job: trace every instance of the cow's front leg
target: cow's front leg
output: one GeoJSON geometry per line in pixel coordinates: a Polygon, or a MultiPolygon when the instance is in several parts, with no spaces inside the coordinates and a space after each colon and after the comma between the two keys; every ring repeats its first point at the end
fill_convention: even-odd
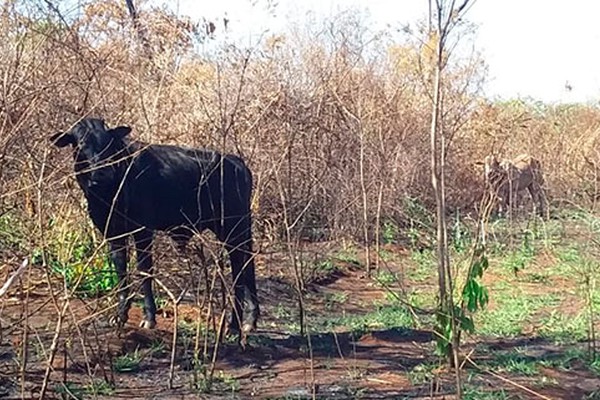
{"type": "Polygon", "coordinates": [[[152,231],[144,230],[134,235],[136,249],[137,263],[138,270],[144,273],[145,276],[142,277],[142,290],[144,297],[144,317],[140,324],[141,327],[152,329],[156,326],[156,307],[152,289],[152,280],[151,276],[152,272],[152,251],[153,235],[152,231]]]}
{"type": "Polygon", "coordinates": [[[111,240],[109,244],[110,248],[110,256],[118,277],[118,295],[117,324],[122,327],[128,320],[128,312],[130,307],[129,292],[129,286],[127,276],[127,238],[121,238],[119,239],[111,240]]]}

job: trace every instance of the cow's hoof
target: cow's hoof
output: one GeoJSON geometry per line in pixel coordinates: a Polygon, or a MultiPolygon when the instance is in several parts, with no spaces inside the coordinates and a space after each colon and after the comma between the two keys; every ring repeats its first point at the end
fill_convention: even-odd
{"type": "Polygon", "coordinates": [[[141,321],[139,325],[141,328],[148,329],[152,329],[156,327],[156,321],[152,320],[147,320],[145,319],[141,321]]]}
{"type": "Polygon", "coordinates": [[[246,334],[256,330],[256,325],[251,323],[244,323],[242,327],[242,330],[243,334],[246,334]]]}
{"type": "Polygon", "coordinates": [[[117,315],[114,315],[109,318],[109,325],[112,326],[116,327],[120,329],[123,328],[127,320],[126,318],[121,317],[117,315]]]}

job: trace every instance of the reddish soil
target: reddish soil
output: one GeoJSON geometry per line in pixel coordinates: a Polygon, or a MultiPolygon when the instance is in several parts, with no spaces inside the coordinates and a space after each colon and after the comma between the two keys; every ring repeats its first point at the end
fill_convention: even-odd
{"type": "MultiPolygon", "coordinates": [[[[88,385],[92,375],[97,382],[105,380],[114,385],[114,391],[96,398],[151,398],[158,399],[217,398],[308,398],[346,399],[431,398],[454,399],[453,374],[442,368],[433,369],[427,379],[415,379],[415,371],[436,363],[433,353],[432,332],[397,328],[371,332],[355,338],[341,327],[334,333],[311,332],[311,347],[300,334],[288,332],[284,326],[297,320],[297,303],[293,281],[284,271],[290,271],[285,258],[278,254],[259,258],[259,287],[263,313],[260,329],[249,338],[249,347],[244,350],[229,342],[220,346],[214,369],[215,382],[210,395],[191,389],[195,374],[191,369],[191,355],[195,343],[181,339],[187,334],[180,329],[174,366],[173,389],[168,389],[174,320],[172,306],[159,316],[157,329],[152,331],[135,328],[142,317],[139,305],[133,305],[127,327],[119,333],[107,324],[107,315],[100,312],[111,302],[86,299],[72,299],[65,315],[51,374],[48,398],[56,397],[61,382],[69,382],[71,387],[88,385]],[[119,355],[136,352],[143,357],[137,371],[129,373],[112,372],[110,366],[119,355]],[[164,343],[157,351],[156,343],[164,343]]],[[[17,287],[0,305],[0,397],[15,398],[38,396],[47,366],[47,355],[59,316],[39,268],[33,267],[29,298],[17,287]],[[25,370],[25,384],[21,387],[19,363],[23,358],[23,333],[27,325],[28,359],[25,370]]],[[[364,277],[364,271],[346,263],[336,271],[308,287],[305,306],[310,317],[369,313],[373,308],[373,303],[385,301],[386,290],[364,277]],[[345,300],[328,307],[326,299],[334,295],[345,300]]],[[[600,388],[600,380],[582,367],[566,371],[544,367],[540,372],[550,382],[538,389],[533,380],[492,375],[471,366],[468,371],[477,372],[474,379],[482,390],[504,389],[515,398],[580,399],[600,388]]],[[[560,353],[562,348],[531,336],[504,340],[469,339],[499,351],[524,346],[530,351],[541,354],[560,353]]],[[[193,325],[199,314],[192,302],[184,301],[178,310],[179,320],[193,325]]],[[[488,355],[475,346],[470,356],[476,363],[485,361],[488,355]]],[[[60,282],[56,282],[56,301],[62,306],[60,282]]],[[[503,278],[490,272],[485,278],[490,282],[503,278]]],[[[524,290],[538,291],[538,286],[523,284],[524,290]]],[[[391,270],[399,273],[406,266],[390,265],[391,270]]],[[[217,325],[219,318],[207,325],[217,325]]],[[[6,276],[8,268],[1,271],[6,276]]]]}

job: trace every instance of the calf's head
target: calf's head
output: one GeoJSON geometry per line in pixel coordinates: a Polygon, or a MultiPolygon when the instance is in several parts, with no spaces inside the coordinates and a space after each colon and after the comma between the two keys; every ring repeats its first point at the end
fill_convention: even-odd
{"type": "Polygon", "coordinates": [[[489,155],[485,157],[484,162],[484,173],[486,181],[490,182],[492,179],[498,172],[501,169],[500,164],[497,158],[493,155],[489,155]]]}
{"type": "Polygon", "coordinates": [[[127,144],[124,139],[131,131],[131,127],[123,126],[109,129],[103,120],[88,118],[79,122],[70,130],[66,132],[60,132],[51,136],[50,141],[56,146],[61,148],[71,145],[75,162],[75,170],[78,182],[85,192],[114,185],[123,173],[119,171],[119,164],[125,160],[127,144]]]}

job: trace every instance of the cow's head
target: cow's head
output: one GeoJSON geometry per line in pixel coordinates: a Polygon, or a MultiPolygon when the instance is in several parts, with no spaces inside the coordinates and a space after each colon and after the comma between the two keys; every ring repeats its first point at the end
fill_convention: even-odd
{"type": "Polygon", "coordinates": [[[111,129],[107,127],[103,120],[88,118],[79,122],[70,130],[66,132],[61,132],[51,136],[50,141],[56,146],[61,148],[71,145],[74,156],[77,179],[84,191],[97,187],[112,186],[121,175],[117,167],[125,158],[127,145],[124,139],[130,133],[131,127],[121,126],[111,129]]]}
{"type": "Polygon", "coordinates": [[[495,155],[489,155],[485,157],[484,162],[484,170],[485,178],[489,181],[492,176],[500,170],[500,164],[498,160],[495,155]]]}
{"type": "Polygon", "coordinates": [[[496,156],[492,154],[485,157],[483,161],[478,161],[474,164],[480,167],[483,166],[484,180],[488,185],[494,186],[499,184],[503,180],[506,173],[496,156]]]}

